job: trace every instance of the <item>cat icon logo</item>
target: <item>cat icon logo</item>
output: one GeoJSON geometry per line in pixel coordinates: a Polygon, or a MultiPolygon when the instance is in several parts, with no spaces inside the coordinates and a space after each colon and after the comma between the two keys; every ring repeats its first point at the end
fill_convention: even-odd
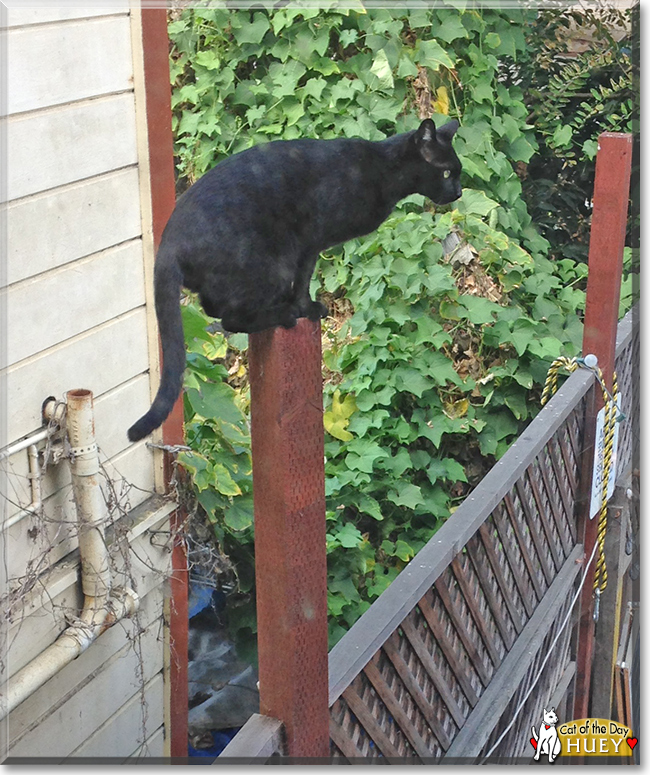
{"type": "Polygon", "coordinates": [[[539,761],[541,755],[548,755],[548,760],[551,764],[562,751],[562,747],[556,727],[558,718],[554,708],[549,709],[543,708],[543,720],[540,726],[538,735],[534,726],[531,727],[533,736],[530,741],[535,750],[534,760],[539,761]]]}

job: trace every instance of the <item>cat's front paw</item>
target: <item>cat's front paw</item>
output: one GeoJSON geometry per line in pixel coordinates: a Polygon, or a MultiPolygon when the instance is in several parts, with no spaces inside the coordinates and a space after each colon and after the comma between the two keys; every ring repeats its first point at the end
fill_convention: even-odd
{"type": "Polygon", "coordinates": [[[322,303],[319,301],[312,301],[311,300],[304,313],[309,319],[315,321],[328,316],[329,312],[328,308],[322,303]]]}

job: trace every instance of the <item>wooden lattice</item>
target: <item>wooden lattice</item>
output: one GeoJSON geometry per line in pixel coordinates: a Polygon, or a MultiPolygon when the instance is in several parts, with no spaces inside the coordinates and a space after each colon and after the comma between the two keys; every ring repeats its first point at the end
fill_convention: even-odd
{"type": "MultiPolygon", "coordinates": [[[[508,712],[517,707],[534,680],[537,688],[523,705],[512,731],[496,748],[492,755],[509,757],[529,754],[518,734],[540,715],[541,703],[555,691],[570,661],[569,642],[571,627],[565,627],[555,648],[554,662],[542,678],[537,673],[542,656],[561,625],[576,573],[570,566],[576,551],[575,501],[578,493],[584,397],[592,381],[583,373],[574,375],[502,460],[503,471],[492,471],[413,563],[425,569],[411,586],[403,585],[413,599],[400,601],[403,614],[398,617],[392,609],[401,607],[390,600],[372,607],[334,649],[330,661],[332,754],[350,759],[369,757],[439,759],[459,753],[453,742],[463,728],[473,726],[473,717],[481,718],[481,699],[493,681],[501,681],[504,661],[530,631],[531,617],[556,599],[556,608],[519,684],[511,692],[506,706],[493,722],[487,740],[471,754],[479,757],[489,751],[507,724],[508,712]],[[360,665],[353,677],[346,659],[360,665]]],[[[634,367],[637,361],[638,337],[630,336],[620,345],[617,366],[621,391],[628,406],[634,406],[634,367]]],[[[630,459],[631,432],[622,433],[620,460],[630,459]]]]}
{"type": "MultiPolygon", "coordinates": [[[[515,444],[393,584],[341,640],[330,654],[330,687],[332,755],[352,761],[362,757],[432,761],[480,761],[490,754],[490,761],[530,759],[529,726],[538,724],[545,703],[561,700],[575,670],[571,650],[574,611],[570,609],[583,553],[576,540],[575,504],[578,496],[586,392],[593,383],[593,376],[580,369],[564,385],[515,444]],[[552,661],[546,655],[553,644],[552,661]]],[[[639,337],[630,312],[619,328],[616,367],[626,420],[619,433],[619,471],[629,467],[635,458],[639,411],[638,388],[639,337]]]]}
{"type": "Polygon", "coordinates": [[[625,420],[619,425],[619,434],[617,458],[617,471],[622,474],[638,466],[640,402],[639,380],[640,362],[640,335],[636,309],[633,309],[619,326],[615,367],[618,379],[618,386],[625,420]]]}

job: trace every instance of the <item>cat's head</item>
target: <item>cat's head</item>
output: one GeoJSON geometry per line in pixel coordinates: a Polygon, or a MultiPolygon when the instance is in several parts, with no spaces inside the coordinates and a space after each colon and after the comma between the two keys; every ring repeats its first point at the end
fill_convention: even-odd
{"type": "Polygon", "coordinates": [[[431,119],[425,119],[411,137],[414,152],[418,161],[418,170],[416,184],[416,192],[426,196],[437,204],[447,204],[461,197],[462,191],[460,183],[461,163],[452,146],[452,139],[459,126],[455,119],[437,129],[431,119]]]}
{"type": "Polygon", "coordinates": [[[543,709],[543,719],[545,724],[553,725],[557,723],[558,717],[556,713],[554,707],[549,710],[543,709]]]}

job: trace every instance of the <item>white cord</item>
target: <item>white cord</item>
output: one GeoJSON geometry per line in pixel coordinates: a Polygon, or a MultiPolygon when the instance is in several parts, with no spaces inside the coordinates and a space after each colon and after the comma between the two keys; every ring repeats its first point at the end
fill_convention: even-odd
{"type": "Polygon", "coordinates": [[[535,678],[524,697],[518,706],[510,722],[489,751],[478,764],[482,764],[489,758],[512,727],[524,705],[542,674],[545,666],[555,646],[566,626],[569,620],[574,607],[579,597],[585,582],[588,570],[595,556],[598,546],[597,542],[593,548],[592,553],[584,569],[580,583],[562,624],[546,654],[541,666],[535,678]]]}

